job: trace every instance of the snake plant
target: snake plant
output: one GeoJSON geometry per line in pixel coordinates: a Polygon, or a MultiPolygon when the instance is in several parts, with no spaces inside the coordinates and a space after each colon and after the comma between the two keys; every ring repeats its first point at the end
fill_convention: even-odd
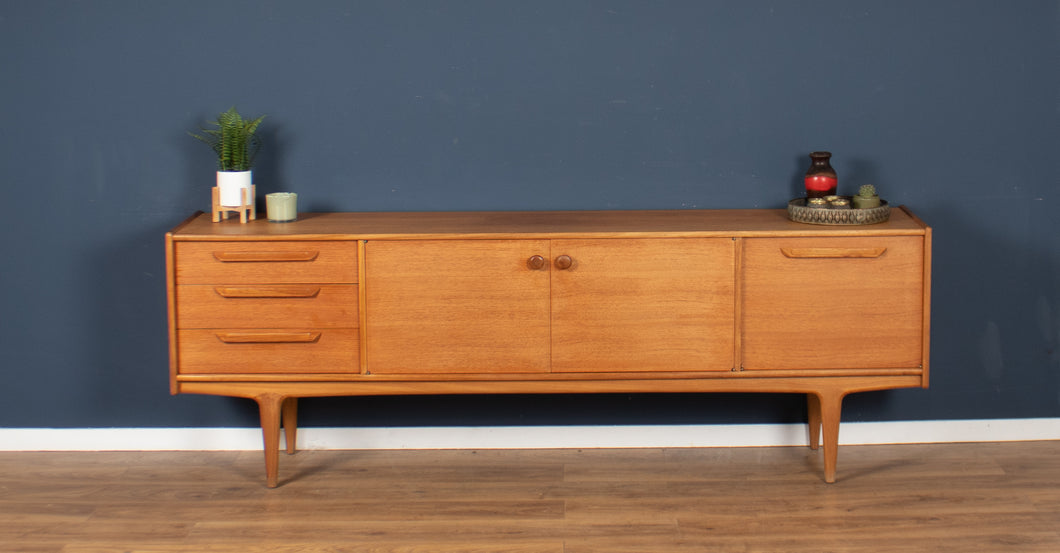
{"type": "Polygon", "coordinates": [[[210,122],[216,129],[201,129],[201,134],[187,133],[193,137],[207,144],[217,154],[219,171],[232,172],[250,170],[261,143],[255,132],[265,116],[264,115],[252,120],[243,119],[234,106],[219,115],[216,121],[210,122]]]}

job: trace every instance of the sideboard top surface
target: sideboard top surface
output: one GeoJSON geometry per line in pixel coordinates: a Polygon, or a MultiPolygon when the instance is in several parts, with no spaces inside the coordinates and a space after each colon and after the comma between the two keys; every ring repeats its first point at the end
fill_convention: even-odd
{"type": "Polygon", "coordinates": [[[890,219],[883,223],[868,225],[831,226],[796,223],[789,219],[785,209],[770,209],[617,211],[420,212],[299,213],[297,222],[272,224],[262,217],[244,224],[235,218],[213,224],[209,214],[199,213],[172,230],[171,236],[177,240],[303,239],[347,240],[351,239],[516,238],[531,236],[545,238],[699,237],[722,236],[823,236],[924,235],[929,228],[903,206],[891,210],[890,219]]]}

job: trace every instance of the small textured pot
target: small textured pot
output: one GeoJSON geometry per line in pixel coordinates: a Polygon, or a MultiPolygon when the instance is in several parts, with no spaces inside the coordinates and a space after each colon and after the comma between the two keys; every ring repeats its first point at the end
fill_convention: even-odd
{"type": "MultiPolygon", "coordinates": [[[[227,207],[238,207],[243,205],[243,189],[250,190],[252,182],[252,171],[233,172],[217,171],[217,183],[221,205],[227,207]]],[[[251,203],[254,198],[250,198],[251,203]]]]}

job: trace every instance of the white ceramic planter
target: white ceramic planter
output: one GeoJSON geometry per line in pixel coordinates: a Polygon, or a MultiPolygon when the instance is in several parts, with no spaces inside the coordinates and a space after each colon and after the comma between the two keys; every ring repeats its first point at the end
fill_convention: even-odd
{"type": "MultiPolygon", "coordinates": [[[[233,172],[217,171],[217,185],[219,189],[220,202],[222,206],[231,207],[237,207],[242,205],[242,189],[251,189],[252,179],[252,171],[233,172]]],[[[249,198],[252,203],[254,198],[249,198]]]]}

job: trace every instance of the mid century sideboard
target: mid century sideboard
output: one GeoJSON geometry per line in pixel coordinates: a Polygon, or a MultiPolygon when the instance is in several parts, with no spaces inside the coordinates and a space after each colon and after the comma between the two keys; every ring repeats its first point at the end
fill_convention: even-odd
{"type": "Polygon", "coordinates": [[[931,229],[902,206],[884,223],[859,226],[819,226],[791,222],[783,209],[541,212],[308,213],[291,223],[212,221],[208,214],[196,214],[166,235],[171,392],[246,397],[259,403],[268,487],[277,486],[281,421],[289,454],[295,452],[298,397],[447,394],[771,392],[807,395],[810,447],[817,449],[823,435],[824,481],[835,482],[841,402],[851,392],[928,386],[931,229]]]}

